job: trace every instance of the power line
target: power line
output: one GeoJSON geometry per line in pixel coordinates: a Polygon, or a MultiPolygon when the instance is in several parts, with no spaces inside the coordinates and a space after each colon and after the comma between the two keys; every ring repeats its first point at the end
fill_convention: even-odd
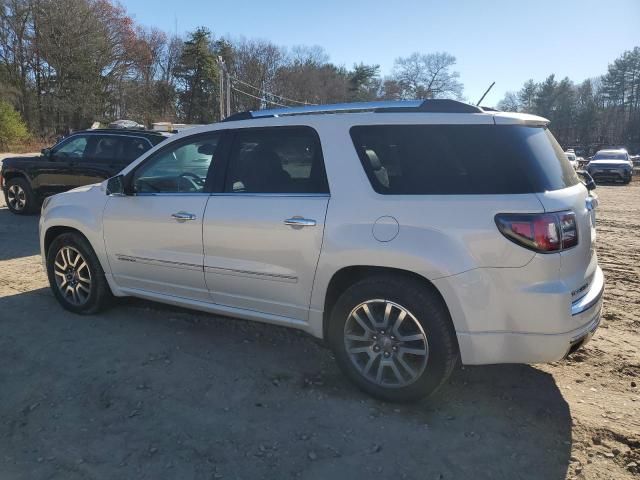
{"type": "Polygon", "coordinates": [[[315,105],[315,104],[307,102],[300,101],[293,99],[288,98],[283,96],[271,93],[264,89],[255,86],[250,84],[230,75],[229,74],[229,78],[230,78],[237,82],[261,92],[271,96],[276,97],[282,100],[299,104],[304,105],[315,105]]]}
{"type": "Polygon", "coordinates": [[[283,107],[290,107],[287,105],[283,104],[260,97],[254,95],[239,89],[233,86],[230,88],[236,92],[246,95],[255,99],[283,107]]]}

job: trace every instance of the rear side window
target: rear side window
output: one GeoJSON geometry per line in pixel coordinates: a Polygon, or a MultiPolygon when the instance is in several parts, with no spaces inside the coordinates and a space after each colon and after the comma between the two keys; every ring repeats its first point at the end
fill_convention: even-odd
{"type": "Polygon", "coordinates": [[[151,148],[150,144],[145,138],[131,137],[125,137],[123,144],[122,160],[125,162],[130,163],[151,148]]]}
{"type": "Polygon", "coordinates": [[[374,125],[352,127],[351,135],[362,164],[375,191],[384,194],[515,194],[541,192],[560,189],[578,183],[578,178],[561,148],[548,130],[544,127],[479,125],[374,125]]]}
{"type": "Polygon", "coordinates": [[[320,143],[316,132],[309,127],[274,127],[272,128],[244,129],[237,131],[230,156],[228,173],[225,185],[225,192],[234,193],[301,193],[320,194],[329,193],[320,143]]]}

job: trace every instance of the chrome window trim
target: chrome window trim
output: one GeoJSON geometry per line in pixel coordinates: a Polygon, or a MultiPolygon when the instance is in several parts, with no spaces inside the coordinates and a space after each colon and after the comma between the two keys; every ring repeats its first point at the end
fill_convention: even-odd
{"type": "Polygon", "coordinates": [[[200,195],[205,196],[209,196],[210,194],[206,192],[144,192],[142,193],[135,193],[131,195],[135,197],[142,196],[196,196],[200,195]]]}
{"type": "Polygon", "coordinates": [[[328,193],[320,193],[316,194],[312,193],[258,193],[240,192],[236,193],[228,192],[214,192],[209,194],[210,196],[241,197],[239,196],[248,197],[295,197],[300,198],[300,197],[323,198],[330,198],[331,195],[328,193]]]}

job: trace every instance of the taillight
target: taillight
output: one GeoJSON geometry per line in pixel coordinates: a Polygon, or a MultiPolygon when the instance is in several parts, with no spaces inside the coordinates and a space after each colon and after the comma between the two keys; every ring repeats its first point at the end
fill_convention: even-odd
{"type": "Polygon", "coordinates": [[[571,212],[559,212],[557,213],[529,214],[496,214],[495,219],[496,225],[502,234],[510,240],[517,244],[540,253],[555,253],[578,245],[578,233],[575,214],[571,212]]]}

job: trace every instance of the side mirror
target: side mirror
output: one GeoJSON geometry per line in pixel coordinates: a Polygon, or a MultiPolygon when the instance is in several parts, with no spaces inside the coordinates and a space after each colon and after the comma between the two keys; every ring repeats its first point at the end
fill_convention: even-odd
{"type": "Polygon", "coordinates": [[[583,170],[582,171],[578,171],[576,172],[587,189],[589,191],[596,189],[596,184],[594,180],[589,173],[583,170]]]}
{"type": "Polygon", "coordinates": [[[125,180],[123,175],[118,175],[108,179],[107,182],[106,193],[110,196],[126,196],[125,180]]]}
{"type": "Polygon", "coordinates": [[[52,159],[51,153],[51,149],[49,148],[43,148],[41,151],[41,153],[43,157],[48,159],[52,159]]]}

